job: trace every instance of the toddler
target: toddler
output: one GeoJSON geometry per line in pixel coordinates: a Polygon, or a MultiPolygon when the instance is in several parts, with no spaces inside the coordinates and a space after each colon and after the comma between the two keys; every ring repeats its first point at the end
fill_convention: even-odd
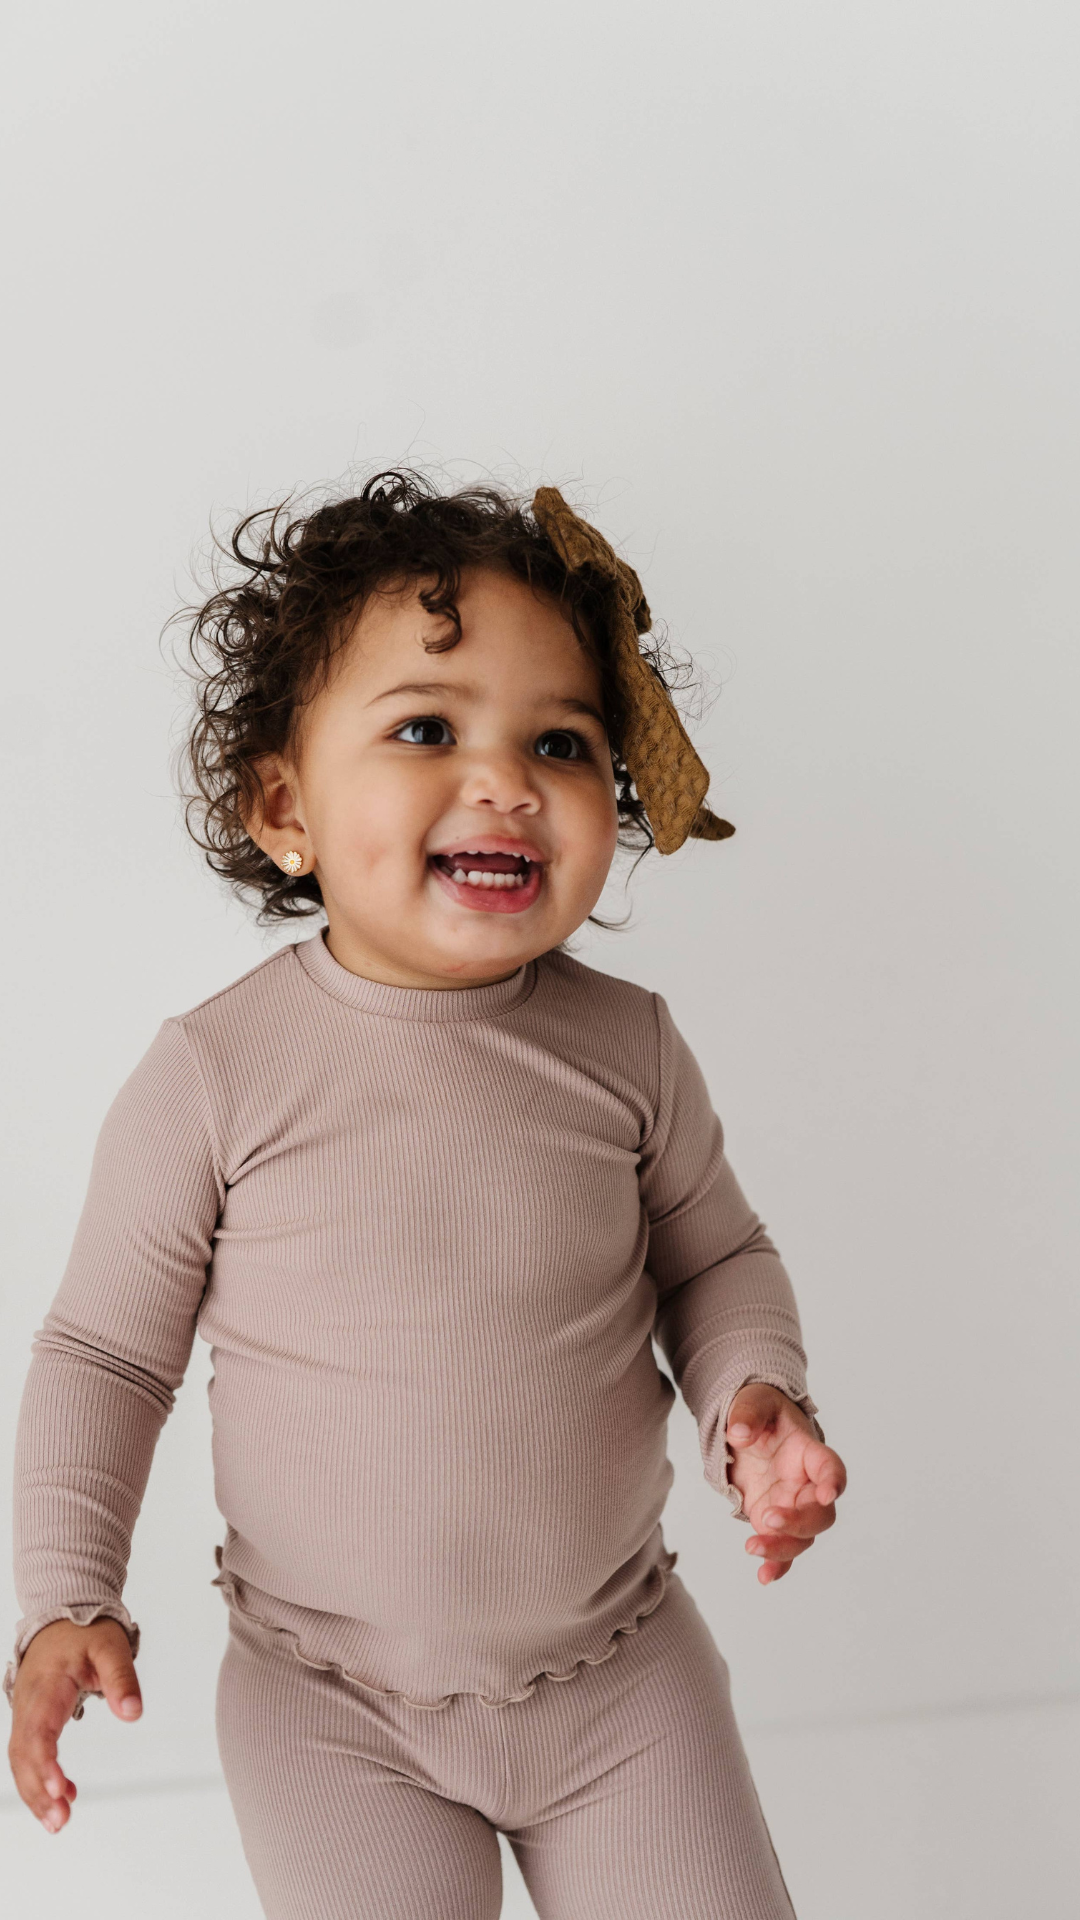
{"type": "Polygon", "coordinates": [[[122,1601],[130,1544],[157,1441],[199,1333],[211,1345],[214,1484],[225,1527],[216,1580],[230,1611],[215,1712],[220,1755],[246,1858],[269,1920],[491,1920],[501,1907],[500,1832],[514,1851],[540,1920],[778,1920],[793,1913],[731,1712],[727,1668],[662,1537],[672,1380],[655,1363],[654,1336],[697,1423],[706,1478],[746,1520],[762,1584],[781,1578],[834,1517],[845,1469],[816,1426],[792,1289],[776,1249],[734,1178],[701,1072],[661,995],[578,962],[565,944],[598,902],[618,844],[660,848],[733,832],[703,804],[708,777],[674,712],[638,577],[551,487],[526,507],[493,487],[442,495],[420,475],[391,472],[307,514],[249,515],[232,538],[240,574],[196,611],[190,641],[198,667],[187,818],[215,870],[259,904],[262,925],[323,913],[326,920],[161,1029],[105,1115],[69,1264],[34,1344],[17,1435],[15,1554],[20,1620],[4,1686],[14,1711],[10,1758],[20,1797],[51,1832],[67,1824],[77,1790],[57,1759],[60,1730],[97,1693],[120,1718],[139,1717],[138,1627],[122,1601]]]}

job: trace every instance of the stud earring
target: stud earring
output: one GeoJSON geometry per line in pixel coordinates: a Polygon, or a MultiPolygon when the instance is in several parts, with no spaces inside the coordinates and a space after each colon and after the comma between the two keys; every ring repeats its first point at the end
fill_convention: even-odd
{"type": "Polygon", "coordinates": [[[303,857],[301,853],[295,850],[290,850],[283,855],[281,865],[284,871],[292,876],[299,873],[303,866],[303,857]]]}

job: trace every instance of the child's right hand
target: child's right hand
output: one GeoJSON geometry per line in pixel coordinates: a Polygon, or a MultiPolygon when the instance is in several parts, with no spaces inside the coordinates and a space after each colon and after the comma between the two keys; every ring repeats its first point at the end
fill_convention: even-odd
{"type": "Polygon", "coordinates": [[[68,1822],[77,1787],[64,1774],[57,1757],[59,1735],[76,1706],[80,1691],[102,1692],[113,1712],[124,1721],[135,1721],[142,1712],[142,1702],[128,1635],[119,1621],[104,1615],[86,1627],[62,1618],[39,1630],[25,1649],[12,1688],[13,1728],[7,1753],[19,1795],[49,1832],[57,1832],[68,1822]]]}

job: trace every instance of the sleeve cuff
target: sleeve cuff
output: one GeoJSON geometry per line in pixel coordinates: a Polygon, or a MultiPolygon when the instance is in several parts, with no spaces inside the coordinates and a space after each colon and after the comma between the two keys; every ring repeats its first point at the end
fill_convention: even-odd
{"type": "MultiPolygon", "coordinates": [[[[71,1606],[59,1606],[25,1618],[18,1624],[13,1659],[8,1663],[3,1680],[3,1690],[13,1710],[15,1679],[27,1647],[38,1632],[56,1620],[65,1619],[85,1627],[100,1617],[110,1617],[119,1621],[128,1635],[133,1658],[139,1653],[140,1629],[121,1602],[103,1602],[71,1606]]],[[[77,1720],[83,1718],[85,1701],[90,1696],[104,1697],[99,1690],[85,1689],[79,1692],[71,1717],[77,1720]]]]}

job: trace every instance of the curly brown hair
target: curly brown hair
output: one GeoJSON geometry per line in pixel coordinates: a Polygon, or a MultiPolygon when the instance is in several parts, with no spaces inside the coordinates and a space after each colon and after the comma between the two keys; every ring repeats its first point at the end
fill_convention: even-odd
{"type": "MultiPolygon", "coordinates": [[[[349,639],[369,594],[427,580],[418,597],[427,611],[447,617],[452,631],[424,643],[428,652],[444,652],[462,637],[456,601],[463,567],[499,568],[555,596],[598,671],[616,787],[621,846],[647,852],[654,843],[652,830],[621,755],[625,710],[610,659],[615,586],[588,567],[571,573],[520,498],[490,485],[444,493],[413,469],[388,469],[369,477],[360,491],[296,513],[294,499],[246,514],[216,551],[240,570],[224,585],[215,564],[213,593],[201,605],[181,608],[172,621],[185,620],[197,711],[180,753],[185,825],[213,868],[239,895],[259,898],[258,924],[312,915],[324,905],[316,875],[288,876],[250,837],[244,823],[257,809],[262,792],[255,762],[273,752],[289,757],[297,743],[300,713],[326,681],[332,658],[349,639]]],[[[640,641],[643,656],[664,687],[672,688],[672,664],[652,634],[640,641]]]]}

